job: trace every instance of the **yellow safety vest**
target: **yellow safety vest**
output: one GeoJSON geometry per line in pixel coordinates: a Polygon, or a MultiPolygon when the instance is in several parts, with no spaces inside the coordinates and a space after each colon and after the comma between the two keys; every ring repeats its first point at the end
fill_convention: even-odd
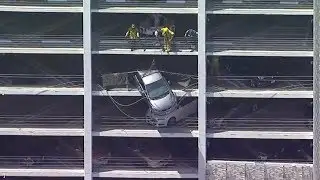
{"type": "Polygon", "coordinates": [[[163,27],[165,28],[161,28],[162,34],[163,36],[167,36],[172,35],[173,37],[174,33],[175,32],[173,32],[167,27],[163,27]]]}
{"type": "Polygon", "coordinates": [[[128,34],[130,38],[137,38],[138,36],[137,37],[138,32],[137,28],[132,28],[131,26],[128,30],[128,34]]]}

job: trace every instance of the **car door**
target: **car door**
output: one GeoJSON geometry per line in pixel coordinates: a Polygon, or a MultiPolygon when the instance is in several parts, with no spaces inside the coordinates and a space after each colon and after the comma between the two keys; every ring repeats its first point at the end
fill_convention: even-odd
{"type": "Polygon", "coordinates": [[[134,80],[137,88],[140,93],[143,97],[146,97],[145,87],[140,76],[138,75],[134,75],[134,80]]]}

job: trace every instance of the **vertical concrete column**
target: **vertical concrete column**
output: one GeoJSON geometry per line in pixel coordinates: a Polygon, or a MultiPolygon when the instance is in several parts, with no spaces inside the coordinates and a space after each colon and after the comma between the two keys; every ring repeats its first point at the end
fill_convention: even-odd
{"type": "Polygon", "coordinates": [[[85,173],[84,180],[92,180],[92,66],[92,62],[91,39],[91,0],[83,0],[83,43],[84,53],[83,57],[84,75],[84,171],[85,173]]]}
{"type": "Polygon", "coordinates": [[[320,0],[313,0],[313,7],[314,11],[313,22],[313,49],[314,53],[313,62],[313,87],[314,91],[313,96],[313,180],[319,180],[320,178],[320,128],[320,93],[320,59],[319,55],[320,47],[320,21],[320,0]]]}
{"type": "Polygon", "coordinates": [[[206,180],[206,13],[205,8],[206,10],[206,0],[198,0],[198,89],[199,93],[198,98],[198,129],[199,133],[198,142],[198,180],[206,180]]]}

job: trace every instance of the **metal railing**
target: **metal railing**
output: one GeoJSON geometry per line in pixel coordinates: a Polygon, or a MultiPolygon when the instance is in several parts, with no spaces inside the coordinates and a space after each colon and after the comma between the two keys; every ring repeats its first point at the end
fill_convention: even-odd
{"type": "Polygon", "coordinates": [[[312,123],[313,121],[311,117],[311,119],[305,118],[273,118],[226,118],[220,117],[222,118],[214,118],[207,121],[207,126],[209,129],[218,130],[244,130],[242,131],[248,130],[252,131],[253,130],[274,131],[278,130],[289,131],[312,131],[312,123]]]}
{"type": "Polygon", "coordinates": [[[82,169],[84,165],[83,158],[72,157],[54,156],[0,156],[0,167],[3,168],[20,168],[18,169],[25,168],[35,168],[39,169],[44,168],[67,169],[82,169]]]}
{"type": "Polygon", "coordinates": [[[36,116],[28,115],[1,115],[0,118],[0,128],[53,128],[83,128],[83,116],[78,116],[58,115],[38,115],[40,116],[34,115],[36,116]]]}
{"type": "Polygon", "coordinates": [[[79,87],[83,87],[83,75],[62,75],[42,74],[0,74],[0,85],[3,86],[20,86],[41,87],[49,87],[53,88],[64,87],[68,87],[72,88],[79,87]]]}
{"type": "Polygon", "coordinates": [[[313,42],[312,38],[296,38],[274,37],[251,37],[247,38],[239,37],[215,37],[207,40],[207,51],[212,52],[231,50],[254,50],[277,51],[313,51],[313,42]]]}
{"type": "Polygon", "coordinates": [[[213,0],[213,1],[207,3],[207,10],[210,11],[228,9],[230,8],[235,9],[310,9],[310,11],[313,7],[313,2],[308,0],[302,1],[296,3],[280,3],[280,1],[271,0],[259,1],[243,1],[239,3],[237,2],[232,3],[232,2],[225,3],[213,0]]]}
{"type": "Polygon", "coordinates": [[[164,1],[150,0],[135,1],[119,2],[108,2],[105,0],[99,0],[98,2],[98,6],[99,8],[118,7],[148,7],[152,8],[152,7],[171,8],[197,8],[198,4],[197,0],[190,0],[182,1],[180,0],[180,2],[176,0],[171,2],[164,1]]]}
{"type": "Polygon", "coordinates": [[[215,91],[231,89],[248,89],[252,90],[256,89],[281,90],[289,91],[292,90],[312,90],[313,84],[312,76],[219,76],[213,77],[215,76],[211,76],[206,78],[208,83],[207,85],[208,91],[215,91]]]}
{"type": "Polygon", "coordinates": [[[163,166],[157,167],[151,167],[144,159],[137,157],[99,157],[99,159],[103,158],[103,160],[107,163],[102,163],[94,164],[94,168],[97,170],[104,170],[121,169],[119,168],[125,169],[129,169],[131,168],[139,170],[140,167],[140,169],[161,170],[166,170],[180,168],[195,168],[197,165],[197,160],[195,159],[181,158],[174,158],[170,159],[166,158],[157,158],[147,157],[151,159],[153,159],[149,161],[160,161],[161,159],[161,164],[163,164],[163,166]]]}
{"type": "MultiPolygon", "coordinates": [[[[111,49],[130,49],[131,47],[129,43],[130,40],[121,36],[103,36],[99,38],[98,46],[100,50],[111,49]]],[[[161,37],[157,39],[156,37],[151,38],[145,37],[143,37],[137,40],[136,39],[135,48],[138,49],[162,49],[163,45],[163,38],[161,37]]],[[[175,37],[173,40],[172,48],[177,51],[182,50],[186,50],[191,49],[191,45],[196,44],[197,44],[197,40],[185,39],[187,38],[181,37],[175,37]]]]}
{"type": "Polygon", "coordinates": [[[33,34],[25,35],[24,35],[2,34],[0,36],[0,47],[5,47],[22,48],[26,47],[27,48],[82,48],[83,46],[82,36],[80,35],[31,35],[33,34]]]}
{"type": "MultiPolygon", "coordinates": [[[[215,37],[207,39],[207,51],[211,51],[240,50],[253,50],[296,51],[312,51],[312,38],[296,38],[274,37],[252,37],[248,38],[240,37],[215,37]]],[[[5,47],[22,48],[26,47],[35,48],[83,48],[82,36],[78,35],[6,35],[0,35],[0,47],[5,47]]],[[[116,49],[130,49],[131,47],[128,39],[118,36],[104,36],[99,39],[97,46],[99,50],[116,49]]],[[[135,46],[136,49],[163,49],[163,38],[145,38],[143,37],[136,41],[135,46]]],[[[174,37],[172,47],[174,51],[187,50],[191,50],[193,45],[197,45],[197,39],[187,39],[183,37],[174,37]]]]}
{"type": "MultiPolygon", "coordinates": [[[[118,128],[135,129],[141,128],[146,129],[159,129],[152,126],[147,124],[146,119],[146,117],[135,117],[134,119],[129,117],[111,116],[102,116],[97,124],[99,124],[99,129],[101,130],[105,130],[118,128]]],[[[197,117],[187,117],[187,118],[180,121],[173,127],[176,128],[187,128],[196,129],[197,127],[197,117]]]]}
{"type": "Polygon", "coordinates": [[[9,87],[12,86],[20,86],[41,87],[48,87],[52,88],[65,87],[75,88],[76,87],[83,87],[83,75],[62,75],[42,74],[0,74],[0,85],[9,87]]]}

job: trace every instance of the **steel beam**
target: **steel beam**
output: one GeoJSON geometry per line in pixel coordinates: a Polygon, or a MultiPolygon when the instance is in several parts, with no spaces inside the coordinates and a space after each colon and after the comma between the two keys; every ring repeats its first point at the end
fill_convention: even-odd
{"type": "Polygon", "coordinates": [[[83,3],[83,42],[84,54],[83,58],[84,62],[83,61],[84,69],[84,172],[85,172],[84,176],[84,180],[92,180],[92,71],[92,67],[91,37],[91,0],[84,0],[83,3]]]}
{"type": "Polygon", "coordinates": [[[320,0],[313,0],[314,13],[313,20],[313,42],[314,40],[313,47],[314,51],[313,64],[313,85],[314,89],[313,104],[313,145],[313,180],[319,180],[320,178],[320,128],[320,93],[320,59],[319,54],[320,48],[320,22],[319,24],[320,18],[320,0]]]}
{"type": "Polygon", "coordinates": [[[206,62],[206,0],[199,0],[198,3],[198,86],[199,90],[198,101],[198,129],[199,133],[198,142],[198,180],[206,180],[206,118],[206,62]]]}

